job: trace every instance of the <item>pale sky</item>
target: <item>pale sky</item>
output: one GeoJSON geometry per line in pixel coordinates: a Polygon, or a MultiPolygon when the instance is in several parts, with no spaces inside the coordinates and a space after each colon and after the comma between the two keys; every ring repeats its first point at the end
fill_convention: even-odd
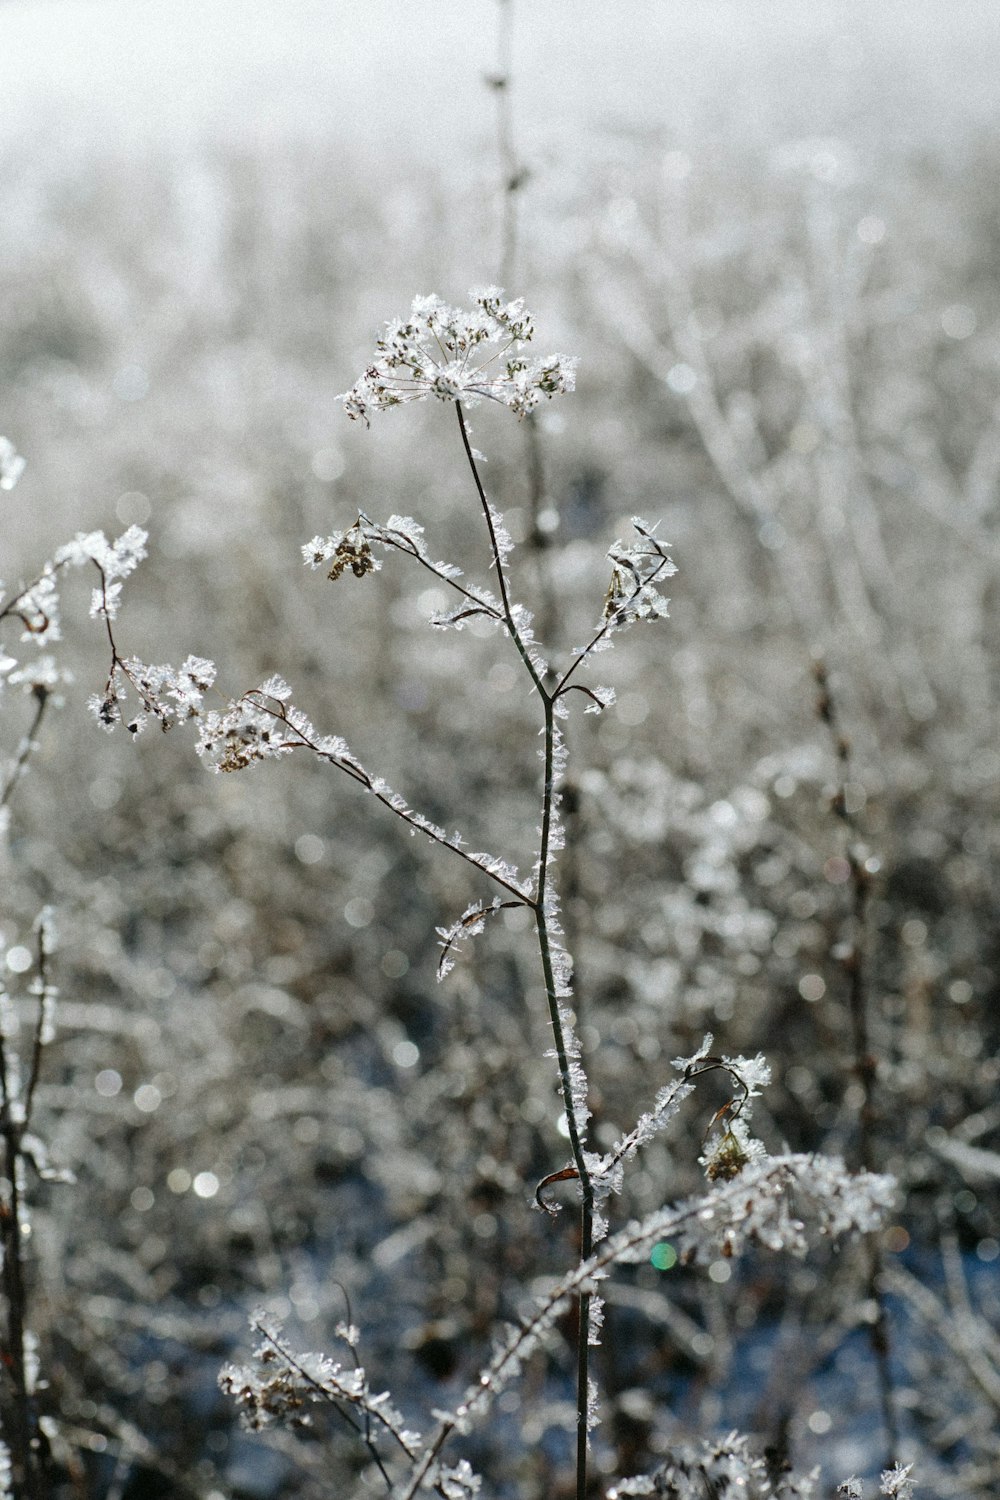
{"type": "MultiPolygon", "coordinates": [[[[447,156],[488,128],[480,78],[495,62],[494,0],[11,0],[0,8],[4,77],[0,127],[9,138],[57,131],[85,143],[90,137],[171,143],[206,131],[250,138],[319,132],[360,152],[411,149],[418,155],[447,156]]],[[[612,121],[663,126],[681,136],[705,126],[808,132],[836,129],[839,117],[884,111],[891,128],[921,134],[968,120],[995,122],[1000,94],[1000,5],[994,0],[572,0],[519,0],[514,62],[520,139],[559,137],[612,121]]]]}

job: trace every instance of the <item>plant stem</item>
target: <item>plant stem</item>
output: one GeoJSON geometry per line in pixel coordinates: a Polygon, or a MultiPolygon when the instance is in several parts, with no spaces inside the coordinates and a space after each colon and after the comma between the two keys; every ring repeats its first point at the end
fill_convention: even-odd
{"type": "Polygon", "coordinates": [[[505,624],[535,688],[544,702],[549,702],[549,695],[513,618],[508,589],[498,546],[494,517],[479,474],[469,437],[461,402],[456,400],[455,405],[463,444],[479,497],[489,535],[493,553],[493,562],[499,588],[505,624]]]}
{"type": "Polygon", "coordinates": [[[36,702],[36,707],[32,722],[27,733],[22,742],[17,758],[7,781],[0,791],[0,810],[6,807],[19,780],[24,772],[28,762],[37,744],[42,722],[50,695],[48,688],[39,684],[32,689],[36,702]]]}
{"type": "Polygon", "coordinates": [[[497,134],[502,180],[502,224],[500,262],[500,281],[503,286],[511,285],[517,253],[518,227],[518,195],[524,180],[524,173],[518,159],[514,137],[511,100],[514,0],[498,0],[497,70],[492,82],[497,98],[497,134]]]}
{"type": "MultiPolygon", "coordinates": [[[[868,932],[868,908],[871,880],[848,797],[851,767],[851,746],[848,737],[842,733],[825,663],[819,658],[812,667],[818,690],[817,714],[831,735],[840,781],[831,806],[845,831],[845,856],[849,867],[852,897],[850,945],[843,962],[847,973],[847,1006],[852,1039],[853,1071],[862,1093],[858,1117],[858,1164],[869,1173],[877,1170],[875,1142],[877,1065],[871,1046],[865,946],[868,932]]],[[[891,1336],[885,1296],[882,1288],[883,1256],[878,1234],[870,1233],[864,1237],[866,1292],[875,1313],[868,1332],[875,1364],[886,1447],[885,1462],[889,1468],[898,1460],[899,1436],[891,1363],[891,1336]]]]}
{"type": "Polygon", "coordinates": [[[6,1201],[0,1201],[0,1247],[2,1251],[2,1282],[6,1311],[4,1361],[7,1365],[11,1391],[4,1404],[3,1423],[12,1459],[14,1500],[41,1500],[32,1439],[34,1424],[26,1369],[25,1332],[26,1293],[23,1275],[23,1246],[21,1232],[20,1171],[21,1163],[21,1126],[13,1117],[7,1057],[3,1039],[0,1035],[0,1128],[4,1149],[4,1169],[7,1180],[6,1201]]]}
{"type": "MultiPolygon", "coordinates": [[[[533,904],[539,953],[560,1076],[566,1122],[574,1165],[580,1185],[580,1260],[587,1260],[592,1253],[594,1193],[585,1157],[585,1146],[576,1117],[572,1074],[555,973],[548,893],[552,833],[556,810],[555,761],[556,739],[555,711],[556,693],[547,688],[518,629],[513,613],[497,540],[494,517],[479,475],[460,402],[455,402],[462,439],[488,529],[506,628],[512,639],[544,708],[544,767],[541,826],[537,882],[533,904]]],[[[576,1480],[576,1500],[584,1500],[586,1492],[589,1379],[589,1330],[590,1294],[581,1290],[578,1300],[576,1480]]]]}

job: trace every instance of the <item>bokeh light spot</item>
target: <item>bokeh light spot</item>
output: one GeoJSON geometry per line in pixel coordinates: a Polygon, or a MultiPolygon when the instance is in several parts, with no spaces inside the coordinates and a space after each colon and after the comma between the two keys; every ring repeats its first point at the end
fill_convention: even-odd
{"type": "Polygon", "coordinates": [[[654,1246],[650,1256],[650,1262],[657,1270],[666,1271],[672,1269],[678,1262],[678,1254],[674,1246],[667,1242],[661,1242],[654,1246]]]}

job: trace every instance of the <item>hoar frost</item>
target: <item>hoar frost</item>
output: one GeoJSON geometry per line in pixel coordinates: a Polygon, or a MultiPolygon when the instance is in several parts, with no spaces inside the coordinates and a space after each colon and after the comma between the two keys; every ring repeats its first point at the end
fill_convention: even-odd
{"type": "Polygon", "coordinates": [[[23,473],[26,466],[26,460],[18,454],[14,445],[7,437],[3,436],[0,440],[0,490],[8,491],[13,489],[23,473]]]}
{"type": "Polygon", "coordinates": [[[435,295],[415,297],[408,319],[389,322],[376,345],[376,357],[353,387],[340,397],[350,418],[369,423],[370,413],[429,397],[470,406],[485,398],[509,407],[519,418],[529,414],[545,399],[574,390],[577,360],[560,355],[526,358],[521,350],[534,337],[533,321],[521,298],[505,303],[501,289],[471,290],[472,310],[452,308],[435,295]]]}

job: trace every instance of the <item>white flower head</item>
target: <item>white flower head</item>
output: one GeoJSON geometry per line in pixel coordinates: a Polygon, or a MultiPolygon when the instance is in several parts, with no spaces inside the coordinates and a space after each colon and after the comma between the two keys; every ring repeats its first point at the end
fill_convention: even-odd
{"type": "Polygon", "coordinates": [[[431,396],[443,401],[461,401],[469,407],[486,398],[507,406],[522,418],[544,400],[574,390],[576,361],[561,355],[526,357],[522,348],[534,337],[533,321],[521,298],[506,303],[498,287],[470,291],[472,310],[452,308],[435,295],[414,298],[408,319],[389,322],[376,346],[376,358],[353,387],[340,396],[349,417],[369,423],[370,413],[431,396]]]}

